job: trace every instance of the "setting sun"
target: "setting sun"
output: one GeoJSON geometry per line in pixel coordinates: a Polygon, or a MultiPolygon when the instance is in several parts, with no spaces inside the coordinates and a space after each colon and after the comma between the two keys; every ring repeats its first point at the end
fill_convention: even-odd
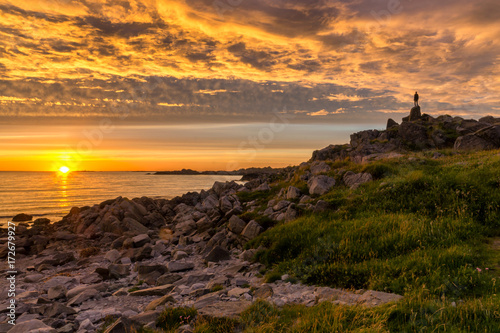
{"type": "Polygon", "coordinates": [[[59,168],[59,171],[63,173],[67,173],[71,170],[67,167],[65,166],[63,166],[59,168]]]}

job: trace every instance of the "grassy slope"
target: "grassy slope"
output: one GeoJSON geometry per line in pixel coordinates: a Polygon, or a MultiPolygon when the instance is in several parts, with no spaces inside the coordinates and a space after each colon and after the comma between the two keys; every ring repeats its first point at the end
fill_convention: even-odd
{"type": "MultiPolygon", "coordinates": [[[[498,264],[498,254],[490,245],[492,237],[500,235],[500,157],[496,151],[455,155],[451,154],[437,160],[430,158],[430,153],[421,153],[408,158],[374,162],[367,165],[356,165],[348,162],[334,163],[331,175],[339,178],[346,170],[369,171],[377,176],[377,180],[352,191],[340,185],[322,198],[337,208],[330,213],[316,214],[309,213],[294,221],[274,227],[249,244],[253,248],[263,244],[267,249],[258,253],[258,259],[276,271],[291,274],[306,283],[357,289],[366,288],[403,294],[406,298],[398,304],[370,310],[359,308],[343,308],[327,304],[313,309],[294,307],[278,310],[280,319],[266,323],[252,322],[249,332],[274,331],[265,328],[289,317],[287,324],[283,324],[283,331],[382,331],[403,332],[462,331],[500,332],[500,300],[497,294],[498,264]],[[293,312],[295,317],[284,312],[293,312]]],[[[296,176],[294,184],[303,187],[296,176]]]]}
{"type": "MultiPolygon", "coordinates": [[[[239,322],[221,320],[209,322],[202,320],[195,325],[195,332],[232,332],[235,326],[246,332],[500,332],[500,299],[497,293],[500,264],[500,156],[498,151],[456,154],[444,150],[445,157],[436,160],[431,158],[433,152],[421,153],[395,160],[379,161],[364,165],[353,164],[348,161],[331,163],[333,170],[329,173],[339,181],[346,170],[371,172],[377,179],[353,191],[339,184],[329,193],[321,197],[335,207],[330,212],[318,214],[306,212],[295,221],[274,226],[246,246],[256,248],[263,244],[267,250],[257,252],[257,258],[270,268],[268,276],[285,273],[306,283],[356,289],[372,289],[402,294],[406,297],[398,303],[372,308],[341,306],[325,302],[311,308],[295,305],[279,309],[264,301],[258,301],[244,312],[239,322]]],[[[307,185],[297,175],[290,183],[276,183],[272,193],[260,193],[240,194],[243,201],[257,200],[261,210],[266,209],[266,203],[283,187],[293,185],[305,190],[307,185]]],[[[260,218],[259,222],[268,226],[273,225],[270,221],[260,218]]],[[[245,219],[258,217],[255,213],[250,213],[245,219]]]]}

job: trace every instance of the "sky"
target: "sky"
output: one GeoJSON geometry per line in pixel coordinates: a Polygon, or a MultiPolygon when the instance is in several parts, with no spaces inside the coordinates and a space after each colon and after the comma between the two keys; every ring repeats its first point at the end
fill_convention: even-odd
{"type": "Polygon", "coordinates": [[[414,92],[418,90],[423,112],[435,115],[447,114],[476,119],[485,115],[500,115],[500,18],[500,3],[496,0],[412,0],[185,0],[181,1],[73,0],[0,0],[0,170],[56,170],[64,164],[75,170],[171,170],[185,168],[200,170],[230,170],[253,166],[279,167],[297,164],[310,158],[312,151],[333,144],[349,142],[349,133],[372,128],[383,129],[389,116],[399,122],[411,110],[414,92]]]}

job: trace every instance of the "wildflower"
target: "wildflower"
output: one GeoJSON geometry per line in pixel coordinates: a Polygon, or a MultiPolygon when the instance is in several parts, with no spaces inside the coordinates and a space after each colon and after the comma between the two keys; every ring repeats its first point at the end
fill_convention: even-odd
{"type": "Polygon", "coordinates": [[[475,269],[480,273],[482,270],[478,267],[475,269]]]}

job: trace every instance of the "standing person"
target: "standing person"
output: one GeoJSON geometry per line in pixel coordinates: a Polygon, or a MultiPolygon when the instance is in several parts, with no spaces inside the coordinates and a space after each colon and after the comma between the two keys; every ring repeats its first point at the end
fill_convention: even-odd
{"type": "Polygon", "coordinates": [[[415,92],[414,99],[414,106],[419,106],[418,102],[419,98],[419,96],[417,92],[415,92]]]}

